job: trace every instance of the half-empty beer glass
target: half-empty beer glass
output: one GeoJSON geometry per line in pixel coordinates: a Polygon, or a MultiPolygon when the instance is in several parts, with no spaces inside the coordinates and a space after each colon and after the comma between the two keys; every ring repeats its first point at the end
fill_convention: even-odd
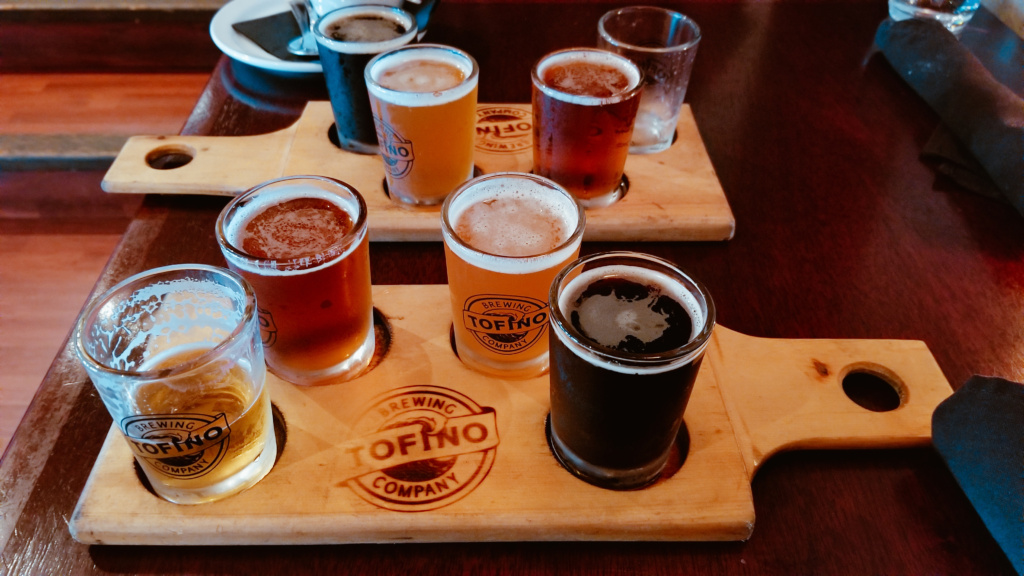
{"type": "Polygon", "coordinates": [[[327,384],[357,377],[371,362],[375,346],[366,205],[358,191],[341,181],[319,176],[293,176],[266,182],[237,197],[222,210],[216,225],[216,237],[229,266],[252,283],[258,298],[261,333],[268,367],[277,376],[294,384],[307,385],[327,384]]]}
{"type": "Polygon", "coordinates": [[[471,180],[450,195],[442,207],[442,226],[456,346],[459,357],[467,366],[482,372],[508,378],[525,378],[539,375],[548,369],[548,291],[555,273],[578,255],[585,225],[585,212],[571,194],[550,180],[535,175],[518,173],[494,173],[471,180]]]}
{"type": "Polygon", "coordinates": [[[715,323],[715,307],[706,287],[672,263],[649,255],[627,252],[608,252],[583,257],[560,271],[550,289],[551,320],[550,439],[552,450],[565,467],[579,477],[599,486],[616,489],[634,489],[655,481],[664,468],[683,421],[683,414],[715,323]]]}
{"type": "Polygon", "coordinates": [[[125,279],[98,298],[84,311],[75,333],[75,350],[109,412],[156,494],[172,502],[191,505],[221,499],[254,485],[272,469],[277,451],[269,394],[265,386],[266,369],[259,339],[255,295],[249,283],[229,270],[201,265],[181,265],[154,269],[125,279]]]}

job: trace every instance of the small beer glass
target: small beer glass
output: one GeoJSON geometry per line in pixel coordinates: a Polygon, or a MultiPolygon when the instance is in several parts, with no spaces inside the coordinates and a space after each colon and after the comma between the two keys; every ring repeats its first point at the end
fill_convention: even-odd
{"type": "Polygon", "coordinates": [[[561,270],[550,288],[551,323],[550,422],[550,446],[562,465],[582,479],[599,486],[614,489],[640,488],[656,480],[666,464],[683,421],[684,411],[715,323],[715,307],[706,287],[672,263],[652,256],[628,252],[607,252],[583,257],[561,270]]]}
{"type": "Polygon", "coordinates": [[[217,240],[230,268],[245,277],[253,286],[258,297],[261,333],[268,367],[279,378],[298,385],[328,384],[357,377],[371,362],[375,346],[366,205],[358,191],[341,181],[319,176],[293,176],[262,183],[234,199],[222,210],[216,225],[217,240]]]}
{"type": "Polygon", "coordinates": [[[558,182],[578,198],[586,209],[611,205],[622,196],[624,189],[622,177],[641,95],[643,78],[640,69],[627,58],[604,50],[585,48],[573,48],[552,53],[542,58],[532,69],[534,130],[533,146],[534,172],[558,182]]]}
{"type": "Polygon", "coordinates": [[[693,20],[678,12],[660,7],[644,6],[632,6],[612,10],[603,15],[598,24],[598,47],[626,56],[636,63],[644,73],[645,81],[630,146],[630,153],[656,153],[667,149],[671,146],[689,81],[701,35],[699,27],[693,20]]]}
{"type": "Polygon", "coordinates": [[[477,62],[468,54],[453,47],[434,44],[413,44],[378,55],[366,66],[365,75],[390,197],[401,205],[416,206],[440,204],[450,192],[473,176],[478,74],[477,62]]]}
{"type": "Polygon", "coordinates": [[[536,175],[506,172],[482,176],[465,183],[446,199],[441,210],[442,228],[452,309],[454,337],[458,354],[464,364],[483,373],[508,378],[530,378],[544,373],[548,367],[548,290],[557,271],[578,256],[585,225],[585,212],[573,196],[552,181],[536,175]]]}
{"type": "Polygon", "coordinates": [[[254,485],[272,469],[277,451],[269,394],[264,385],[266,372],[258,329],[255,295],[247,281],[228,270],[202,265],[180,265],[149,270],[120,282],[94,301],[81,317],[75,332],[75,350],[109,412],[155,492],[169,502],[195,504],[222,499],[254,485]]]}
{"type": "Polygon", "coordinates": [[[379,149],[364,76],[365,66],[376,54],[408,44],[415,39],[417,31],[416,23],[412,15],[398,8],[375,5],[356,5],[329,12],[317,20],[314,31],[334,116],[339,144],[343,149],[364,154],[376,154],[379,149]]]}

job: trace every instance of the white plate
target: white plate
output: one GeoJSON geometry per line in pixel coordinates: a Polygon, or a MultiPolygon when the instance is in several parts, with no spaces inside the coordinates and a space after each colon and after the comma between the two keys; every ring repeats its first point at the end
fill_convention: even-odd
{"type": "Polygon", "coordinates": [[[235,31],[233,24],[289,11],[287,0],[232,0],[217,11],[210,23],[210,32],[212,39],[220,50],[233,59],[258,68],[275,72],[299,74],[308,73],[322,73],[320,61],[308,61],[302,62],[282,60],[266,52],[251,40],[235,31]]]}

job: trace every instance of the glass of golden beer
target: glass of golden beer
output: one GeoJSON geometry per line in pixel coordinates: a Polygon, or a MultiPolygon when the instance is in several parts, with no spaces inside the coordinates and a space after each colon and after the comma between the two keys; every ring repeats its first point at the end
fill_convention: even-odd
{"type": "Polygon", "coordinates": [[[371,362],[375,346],[366,205],[358,191],[341,181],[319,176],[293,176],[262,183],[233,200],[222,210],[216,225],[217,240],[230,268],[245,277],[253,286],[258,297],[261,334],[268,368],[281,379],[300,385],[326,384],[356,378],[371,362]]]}
{"type": "Polygon", "coordinates": [[[505,172],[481,176],[462,185],[445,200],[441,211],[442,227],[457,353],[463,364],[483,373],[508,378],[530,378],[544,373],[548,368],[548,293],[552,280],[560,269],[578,256],[585,225],[585,212],[577,200],[565,189],[548,179],[530,174],[505,172]]]}
{"type": "Polygon", "coordinates": [[[117,426],[156,494],[174,503],[193,504],[219,500],[254,485],[272,469],[277,451],[269,394],[264,385],[266,372],[259,334],[254,290],[244,279],[228,270],[202,265],[181,265],[154,269],[123,280],[94,301],[81,317],[75,332],[75,350],[117,426]]]}
{"type": "Polygon", "coordinates": [[[366,65],[365,75],[390,197],[401,205],[415,206],[440,204],[450,192],[473,176],[478,74],[477,62],[468,54],[453,47],[433,44],[414,44],[380,54],[366,65]]]}
{"type": "Polygon", "coordinates": [[[586,208],[607,206],[618,200],[624,193],[623,174],[643,85],[643,75],[639,68],[627,58],[604,50],[585,48],[573,48],[552,53],[542,58],[532,69],[534,129],[534,172],[558,182],[576,196],[586,208]]]}

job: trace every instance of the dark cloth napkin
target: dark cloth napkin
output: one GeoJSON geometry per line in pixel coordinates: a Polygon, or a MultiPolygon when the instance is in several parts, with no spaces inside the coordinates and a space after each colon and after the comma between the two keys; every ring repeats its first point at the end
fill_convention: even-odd
{"type": "Polygon", "coordinates": [[[1024,101],[994,78],[977,58],[961,45],[957,38],[936,21],[919,19],[900,21],[884,20],[876,34],[876,44],[896,71],[939,115],[948,132],[937,132],[923,154],[940,170],[976,192],[992,192],[990,180],[1006,199],[1024,216],[1024,101]]]}
{"type": "Polygon", "coordinates": [[[932,435],[934,445],[987,527],[1006,554],[1017,572],[1024,574],[1024,441],[1024,385],[998,378],[974,376],[935,409],[932,420],[932,435]]]}
{"type": "Polygon", "coordinates": [[[235,23],[231,26],[239,33],[250,39],[268,53],[282,60],[300,62],[312,61],[316,56],[307,57],[299,56],[290,53],[287,49],[288,42],[299,35],[300,31],[294,16],[291,12],[285,12],[251,20],[235,23]]]}

